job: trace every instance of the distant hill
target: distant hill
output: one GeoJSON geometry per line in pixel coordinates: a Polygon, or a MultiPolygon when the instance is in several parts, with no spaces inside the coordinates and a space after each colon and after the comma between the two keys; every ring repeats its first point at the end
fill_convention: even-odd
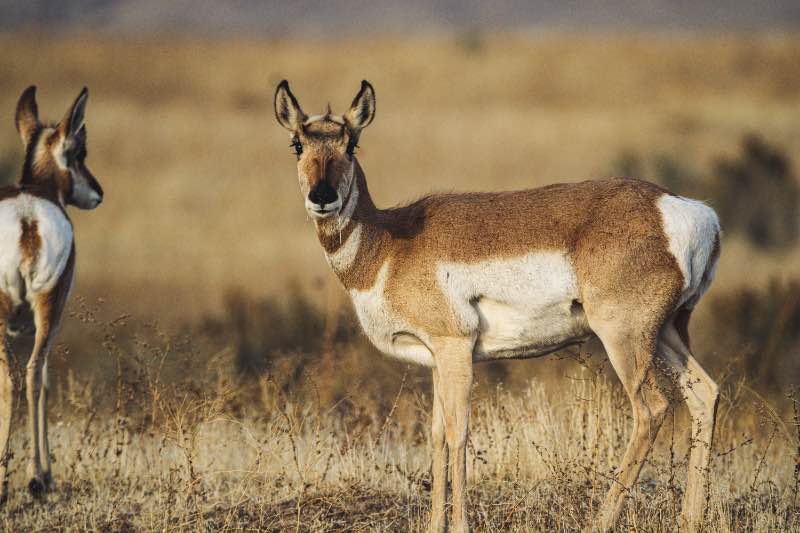
{"type": "Polygon", "coordinates": [[[622,28],[707,30],[785,28],[800,27],[800,0],[759,0],[698,1],[686,0],[594,0],[588,1],[458,0],[343,0],[339,1],[307,0],[277,2],[243,0],[0,0],[0,31],[18,30],[97,31],[128,34],[157,33],[161,32],[217,35],[240,34],[259,36],[352,34],[383,31],[414,32],[439,29],[546,28],[576,28],[585,30],[622,28]]]}

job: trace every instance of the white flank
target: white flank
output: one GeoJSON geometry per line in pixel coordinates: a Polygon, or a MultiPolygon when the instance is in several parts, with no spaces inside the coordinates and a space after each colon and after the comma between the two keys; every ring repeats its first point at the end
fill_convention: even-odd
{"type": "Polygon", "coordinates": [[[675,258],[684,277],[683,292],[679,305],[688,302],[691,307],[707,289],[713,277],[716,264],[709,265],[716,237],[720,231],[719,222],[715,211],[700,201],[664,194],[656,203],[661,213],[665,232],[668,238],[670,251],[675,258]],[[707,269],[710,273],[703,284],[703,277],[707,269]]]}
{"type": "Polygon", "coordinates": [[[440,263],[437,269],[438,283],[450,303],[462,333],[476,337],[475,358],[481,360],[532,354],[587,336],[588,328],[581,308],[573,306],[573,301],[580,299],[574,268],[565,252],[534,252],[518,258],[486,261],[468,264],[440,263]]]}

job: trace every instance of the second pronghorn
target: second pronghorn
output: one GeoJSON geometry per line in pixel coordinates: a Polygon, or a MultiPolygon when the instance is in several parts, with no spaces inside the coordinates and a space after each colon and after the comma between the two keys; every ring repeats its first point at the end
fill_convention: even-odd
{"type": "Polygon", "coordinates": [[[35,330],[34,345],[26,370],[26,385],[30,438],[30,455],[28,467],[29,491],[36,496],[54,488],[47,432],[47,356],[72,285],[75,266],[75,250],[73,228],[66,211],[67,204],[88,210],[97,207],[103,199],[103,190],[86,165],[86,130],[83,119],[89,91],[85,87],[58,124],[43,124],[39,119],[34,85],[22,92],[16,109],[15,122],[25,150],[25,157],[19,185],[0,188],[0,484],[2,501],[7,497],[7,469],[10,456],[8,447],[13,404],[13,389],[6,338],[22,317],[31,316],[35,330]]]}
{"type": "Polygon", "coordinates": [[[513,192],[432,195],[402,207],[382,210],[374,205],[355,152],[362,130],[374,120],[376,102],[373,88],[366,80],[345,115],[306,115],[285,80],[278,85],[274,102],[277,121],[289,131],[306,210],[312,218],[329,264],[349,294],[366,335],[382,352],[432,368],[434,393],[432,422],[433,472],[431,532],[445,530],[446,483],[450,472],[452,503],[451,531],[468,531],[465,478],[470,392],[475,361],[537,357],[598,336],[633,405],[633,429],[629,444],[596,519],[586,527],[607,530],[613,526],[651,448],[666,411],[673,387],[685,398],[692,420],[692,447],[682,518],[686,528],[695,528],[703,517],[718,388],[689,351],[688,322],[692,309],[710,286],[719,254],[719,223],[714,211],[702,203],[673,194],[653,184],[635,179],[619,178],[558,185],[513,192]]]}

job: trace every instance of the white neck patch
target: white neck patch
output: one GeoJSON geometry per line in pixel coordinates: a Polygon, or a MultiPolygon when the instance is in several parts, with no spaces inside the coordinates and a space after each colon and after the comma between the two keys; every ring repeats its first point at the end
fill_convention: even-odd
{"type": "MultiPolygon", "coordinates": [[[[335,272],[342,273],[349,269],[354,262],[357,254],[360,247],[361,235],[363,227],[361,223],[355,223],[352,231],[347,237],[347,239],[336,251],[331,254],[326,253],[326,259],[335,272]]],[[[355,163],[353,160],[347,178],[348,187],[349,191],[347,203],[343,206],[336,220],[335,229],[339,234],[347,227],[358,203],[359,190],[354,178],[354,169],[355,163]]]]}
{"type": "Polygon", "coordinates": [[[344,243],[336,251],[331,254],[326,254],[326,259],[333,270],[337,273],[342,273],[348,270],[354,264],[360,246],[361,236],[363,225],[357,222],[344,243]]]}

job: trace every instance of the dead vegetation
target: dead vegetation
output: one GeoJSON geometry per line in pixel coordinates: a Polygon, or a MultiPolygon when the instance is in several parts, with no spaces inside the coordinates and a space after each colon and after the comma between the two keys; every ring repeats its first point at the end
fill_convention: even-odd
{"type": "MultiPolygon", "coordinates": [[[[378,202],[385,206],[433,190],[511,189],[614,173],[639,174],[708,201],[721,212],[727,229],[717,281],[692,320],[693,346],[722,388],[706,530],[799,531],[800,466],[798,297],[797,186],[791,158],[800,148],[798,37],[787,35],[700,36],[492,35],[332,42],[135,41],[3,36],[0,69],[0,179],[10,178],[21,162],[11,114],[20,89],[35,81],[49,108],[86,83],[94,96],[88,115],[90,161],[107,190],[107,201],[92,221],[74,212],[79,255],[77,298],[52,357],[52,448],[59,491],[38,504],[24,492],[24,431],[14,432],[10,499],[0,517],[6,531],[42,530],[163,531],[423,531],[428,519],[429,373],[379,356],[360,333],[305,221],[286,140],[271,115],[271,90],[286,76],[315,110],[323,108],[328,97],[339,111],[363,76],[374,82],[379,98],[378,117],[360,152],[378,202]]],[[[479,366],[468,460],[472,522],[479,531],[578,531],[597,506],[622,455],[630,424],[628,403],[605,368],[604,356],[589,349],[534,361],[479,366]]],[[[675,530],[690,443],[682,408],[669,417],[618,529],[648,531],[675,530]]],[[[26,360],[17,358],[16,384],[26,360]]]]}
{"type": "MultiPolygon", "coordinates": [[[[102,351],[94,355],[107,371],[82,376],[68,371],[58,380],[51,419],[52,447],[60,490],[39,504],[26,495],[21,461],[24,432],[16,432],[12,445],[11,496],[2,517],[6,529],[146,531],[220,530],[301,531],[423,531],[427,525],[429,489],[429,386],[427,373],[380,357],[357,333],[347,308],[321,313],[305,302],[250,301],[237,295],[223,315],[205,321],[182,336],[168,336],[156,326],[121,317],[104,321],[95,304],[73,305],[72,318],[101,337],[102,351]],[[332,333],[317,340],[293,334],[305,325],[327,328],[332,333]],[[259,345],[252,336],[268,327],[274,340],[259,345]]],[[[607,368],[604,356],[587,350],[566,353],[546,361],[507,364],[506,384],[488,367],[480,367],[473,403],[473,429],[467,451],[472,520],[476,531],[581,530],[600,502],[624,449],[630,427],[629,403],[607,368]]],[[[753,348],[742,365],[721,373],[722,396],[719,410],[706,529],[728,531],[800,531],[797,491],[800,484],[800,433],[797,390],[772,386],[756,390],[746,375],[766,352],[774,331],[752,326],[733,342],[753,348]]],[[[672,411],[621,520],[620,530],[676,530],[691,441],[683,408],[672,411]]],[[[711,303],[731,310],[750,302],[773,302],[778,287],[766,291],[742,290],[738,301],[716,300],[711,303]]],[[[756,304],[764,324],[779,322],[785,311],[783,304],[756,304]]],[[[723,337],[739,329],[735,311],[729,311],[730,321],[713,332],[723,337]]],[[[63,364],[64,344],[54,356],[63,364]]]]}
{"type": "MultiPolygon", "coordinates": [[[[316,400],[311,384],[306,395],[286,394],[269,372],[256,379],[245,379],[230,370],[235,355],[227,351],[210,358],[193,352],[189,345],[171,340],[141,345],[135,354],[119,348],[110,337],[104,351],[122,370],[115,381],[101,385],[71,375],[57,397],[52,434],[60,490],[41,503],[32,502],[23,488],[23,475],[17,459],[11,478],[11,496],[2,517],[7,530],[132,530],[393,531],[424,531],[428,509],[428,398],[399,379],[387,392],[395,406],[379,416],[359,389],[331,404],[316,400]],[[171,372],[183,378],[165,379],[171,372]]],[[[471,512],[476,531],[580,530],[597,506],[623,450],[630,421],[624,394],[601,374],[596,360],[570,366],[557,395],[536,378],[521,392],[483,382],[477,386],[469,454],[471,512]]],[[[724,384],[707,519],[708,530],[798,530],[796,488],[797,424],[733,379],[724,384]]],[[[623,518],[622,529],[662,530],[675,528],[684,479],[689,439],[681,411],[670,417],[623,518]]],[[[315,382],[314,372],[302,372],[301,382],[315,382]]],[[[17,455],[23,443],[19,437],[12,442],[17,455]]]]}

